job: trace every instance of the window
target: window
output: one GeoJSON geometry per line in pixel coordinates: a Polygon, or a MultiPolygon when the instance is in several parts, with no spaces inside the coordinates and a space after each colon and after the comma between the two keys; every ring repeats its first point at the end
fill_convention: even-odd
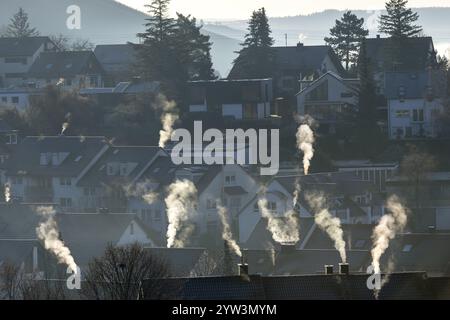
{"type": "Polygon", "coordinates": [[[410,115],[410,111],[408,110],[396,110],[395,112],[395,116],[398,118],[402,118],[409,117],[410,115]]]}
{"type": "Polygon", "coordinates": [[[154,212],[154,220],[157,221],[161,221],[162,216],[161,214],[161,210],[159,209],[155,209],[154,212]]]}
{"type": "Polygon", "coordinates": [[[134,235],[134,223],[133,220],[130,224],[130,235],[134,235]]]}
{"type": "Polygon", "coordinates": [[[354,245],[354,247],[360,249],[364,247],[366,242],[366,240],[360,239],[361,240],[357,240],[354,245]]]}
{"type": "Polygon", "coordinates": [[[5,58],[5,63],[16,63],[27,64],[27,58],[25,57],[8,57],[10,58],[5,58]]]}
{"type": "Polygon", "coordinates": [[[63,177],[61,177],[60,180],[60,185],[63,186],[71,186],[71,178],[63,177]]]}
{"type": "Polygon", "coordinates": [[[228,175],[230,176],[226,176],[225,179],[225,183],[228,185],[234,184],[236,180],[236,179],[235,175],[228,175]]]}
{"type": "Polygon", "coordinates": [[[98,80],[97,76],[91,76],[90,79],[90,86],[93,87],[97,87],[98,81],[98,80]]]}
{"type": "Polygon", "coordinates": [[[259,213],[259,208],[258,201],[255,201],[253,208],[253,212],[258,213],[259,213]]]}
{"type": "Polygon", "coordinates": [[[15,134],[10,134],[8,135],[7,136],[7,140],[6,144],[12,145],[13,144],[17,144],[17,135],[15,134]]]}
{"type": "Polygon", "coordinates": [[[275,212],[277,211],[277,203],[275,202],[268,202],[268,205],[267,206],[270,211],[275,212]]]}
{"type": "Polygon", "coordinates": [[[19,185],[23,183],[23,181],[22,177],[16,176],[18,177],[13,177],[11,178],[12,184],[17,185],[19,185]]]}
{"type": "Polygon", "coordinates": [[[66,208],[71,208],[72,206],[72,199],[70,198],[60,198],[60,203],[61,207],[66,208]]]}
{"type": "Polygon", "coordinates": [[[2,97],[1,99],[2,103],[7,103],[7,97],[2,97]]]}
{"type": "Polygon", "coordinates": [[[216,209],[217,205],[216,207],[216,202],[217,201],[213,200],[208,199],[207,202],[207,208],[208,210],[215,209],[216,209]]]}
{"type": "Polygon", "coordinates": [[[424,120],[424,110],[422,109],[417,109],[413,110],[413,121],[416,122],[423,122],[424,120]]]}
{"type": "Polygon", "coordinates": [[[309,93],[307,94],[306,99],[308,101],[324,101],[328,100],[328,80],[325,81],[314,89],[309,93]]]}
{"type": "Polygon", "coordinates": [[[14,96],[11,98],[11,102],[14,104],[18,104],[19,102],[19,97],[18,96],[14,96]]]}
{"type": "Polygon", "coordinates": [[[410,252],[412,250],[413,246],[411,244],[407,244],[403,247],[402,252],[410,252]]]}

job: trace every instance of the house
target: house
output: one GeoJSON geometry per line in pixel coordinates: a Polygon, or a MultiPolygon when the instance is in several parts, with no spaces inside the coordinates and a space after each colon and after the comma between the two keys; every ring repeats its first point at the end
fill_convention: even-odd
{"type": "Polygon", "coordinates": [[[386,181],[386,186],[387,192],[396,194],[403,197],[408,200],[408,204],[413,208],[420,208],[415,216],[414,223],[411,227],[417,232],[429,232],[431,231],[446,232],[450,231],[450,172],[433,172],[424,174],[418,184],[406,176],[400,175],[392,177],[386,181]]]}
{"type": "Polygon", "coordinates": [[[430,69],[417,72],[385,72],[385,79],[386,86],[385,91],[388,107],[388,126],[390,139],[413,139],[436,138],[439,134],[439,118],[444,109],[444,103],[447,96],[447,84],[445,72],[430,69]]]}
{"type": "Polygon", "coordinates": [[[109,148],[109,144],[104,137],[88,137],[64,136],[55,136],[26,137],[16,146],[9,159],[4,165],[6,178],[11,188],[12,199],[25,202],[48,202],[58,204],[60,211],[83,210],[83,204],[80,200],[84,190],[78,186],[78,182],[86,173],[109,148]]]}
{"type": "MultiPolygon", "coordinates": [[[[162,296],[166,296],[176,300],[266,300],[270,301],[295,300],[376,300],[374,292],[367,288],[367,274],[355,273],[346,274],[336,273],[330,274],[291,276],[262,276],[254,274],[243,274],[235,276],[217,277],[182,278],[156,279],[148,279],[143,282],[143,299],[153,300],[152,288],[156,285],[163,291],[158,294],[162,296]]],[[[390,274],[390,279],[379,293],[378,300],[414,300],[449,299],[449,294],[445,287],[450,281],[448,277],[428,278],[426,272],[406,272],[390,274]],[[443,285],[438,285],[440,281],[443,285]]],[[[265,308],[267,314],[279,311],[265,308]]],[[[266,305],[270,308],[275,306],[266,305]]],[[[255,308],[259,313],[260,309],[255,308]]]]}
{"type": "Polygon", "coordinates": [[[113,86],[121,82],[126,82],[131,80],[134,76],[133,69],[137,61],[136,50],[134,44],[129,43],[127,44],[97,45],[95,48],[94,53],[106,74],[105,83],[113,86]]]}
{"type": "MultiPolygon", "coordinates": [[[[331,71],[343,77],[346,73],[337,56],[330,46],[323,45],[315,46],[307,46],[302,43],[299,43],[295,46],[277,47],[273,47],[273,52],[275,61],[274,84],[274,89],[277,97],[282,96],[294,96],[300,89],[299,84],[301,80],[307,79],[316,78],[330,71],[331,71]]],[[[230,79],[241,79],[247,77],[238,66],[234,66],[227,77],[230,79]]]]}
{"type": "Polygon", "coordinates": [[[21,86],[26,86],[29,69],[42,53],[59,51],[49,37],[34,37],[14,38],[2,37],[0,40],[0,87],[21,86]]]}
{"type": "Polygon", "coordinates": [[[28,73],[28,81],[36,88],[42,88],[51,85],[56,85],[60,86],[65,90],[77,90],[89,87],[103,87],[104,79],[104,71],[93,52],[89,51],[66,51],[64,52],[44,52],[39,57],[32,65],[28,73]]]}
{"type": "Polygon", "coordinates": [[[354,172],[360,178],[365,181],[369,181],[376,185],[379,192],[386,192],[386,181],[397,174],[399,170],[399,163],[396,161],[384,161],[358,160],[339,160],[337,161],[333,161],[333,166],[340,172],[354,172]]]}
{"type": "MultiPolygon", "coordinates": [[[[301,248],[308,237],[308,232],[315,228],[313,221],[314,213],[305,198],[305,193],[309,191],[323,192],[329,200],[330,206],[329,210],[332,214],[340,218],[343,224],[353,224],[358,223],[369,224],[378,219],[382,212],[382,206],[376,194],[375,186],[371,182],[362,180],[352,172],[334,172],[332,173],[322,173],[303,176],[298,175],[278,176],[274,177],[267,185],[265,194],[270,210],[281,219],[286,212],[293,210],[297,213],[302,236],[300,242],[296,244],[301,248]],[[297,182],[301,189],[298,205],[294,208],[294,194],[297,182]]],[[[243,246],[253,249],[263,249],[276,246],[269,233],[265,231],[267,223],[261,214],[258,205],[260,195],[256,195],[248,202],[239,213],[239,241],[243,246]]]]}
{"type": "MultiPolygon", "coordinates": [[[[377,96],[378,117],[377,119],[381,129],[389,135],[389,125],[388,121],[389,117],[387,90],[392,89],[393,84],[389,82],[390,80],[386,73],[412,73],[410,74],[426,72],[429,66],[436,66],[436,53],[432,37],[414,37],[403,39],[401,41],[391,38],[382,38],[378,36],[374,38],[365,39],[367,57],[373,77],[377,96]]],[[[415,94],[423,93],[421,88],[415,94]]],[[[393,90],[398,90],[398,87],[394,87],[393,90]]]]}
{"type": "Polygon", "coordinates": [[[127,103],[130,99],[138,97],[140,95],[154,95],[158,93],[160,89],[160,82],[144,82],[137,80],[125,82],[119,82],[116,86],[112,87],[98,88],[84,88],[79,91],[80,95],[96,99],[100,103],[109,107],[113,107],[118,105],[121,103],[127,103]]]}
{"type": "Polygon", "coordinates": [[[189,81],[189,113],[204,113],[208,112],[238,121],[247,121],[255,123],[257,121],[270,120],[271,116],[276,114],[276,110],[274,110],[274,97],[272,83],[272,79],[241,79],[237,80],[223,80],[189,81]]]}
{"type": "Polygon", "coordinates": [[[37,96],[42,94],[41,90],[36,89],[27,87],[10,87],[8,88],[0,88],[0,107],[10,108],[14,108],[20,111],[25,111],[29,107],[30,103],[30,97],[37,96]]]}
{"type": "Polygon", "coordinates": [[[156,246],[153,237],[152,232],[148,230],[138,217],[134,214],[122,213],[61,213],[56,215],[56,220],[60,233],[60,237],[64,243],[70,250],[78,266],[84,271],[93,258],[100,258],[103,254],[108,245],[117,246],[123,246],[137,243],[146,246],[152,247],[156,246]]]}
{"type": "Polygon", "coordinates": [[[302,116],[307,115],[312,116],[319,124],[319,132],[323,134],[337,134],[341,133],[341,136],[345,136],[345,129],[355,124],[358,107],[358,95],[359,79],[345,79],[330,71],[315,80],[300,80],[300,92],[297,93],[297,113],[302,116]]]}

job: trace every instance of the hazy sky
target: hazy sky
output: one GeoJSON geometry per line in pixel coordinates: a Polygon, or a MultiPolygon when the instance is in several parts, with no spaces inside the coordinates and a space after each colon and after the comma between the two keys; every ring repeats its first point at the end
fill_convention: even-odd
{"type": "MultiPolygon", "coordinates": [[[[187,14],[191,14],[197,18],[210,19],[247,19],[253,10],[262,6],[266,7],[269,16],[283,16],[305,14],[320,11],[327,9],[365,9],[370,10],[382,8],[384,7],[385,0],[171,0],[171,15],[178,11],[187,14]]],[[[409,5],[413,7],[418,7],[441,6],[450,7],[450,0],[410,0],[409,5]]],[[[132,7],[143,10],[145,4],[149,3],[151,0],[116,0],[132,7]]]]}

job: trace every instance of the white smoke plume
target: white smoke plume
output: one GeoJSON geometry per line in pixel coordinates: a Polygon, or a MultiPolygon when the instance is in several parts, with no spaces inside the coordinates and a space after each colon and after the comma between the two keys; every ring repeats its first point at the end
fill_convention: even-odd
{"type": "Polygon", "coordinates": [[[346,254],[346,244],[344,240],[342,227],[341,226],[341,222],[338,217],[334,217],[329,211],[327,205],[327,201],[325,196],[321,193],[310,192],[306,194],[306,199],[309,204],[313,210],[315,215],[315,222],[322,230],[326,232],[333,241],[336,249],[339,253],[342,261],[345,264],[347,259],[346,254]]]}
{"type": "Polygon", "coordinates": [[[129,197],[142,198],[146,203],[150,205],[157,201],[158,197],[159,197],[158,193],[154,192],[152,187],[154,184],[151,180],[146,180],[138,183],[133,186],[127,186],[124,188],[126,196],[129,197]]]}
{"type": "Polygon", "coordinates": [[[296,214],[293,210],[288,211],[287,213],[280,217],[275,213],[271,211],[268,207],[268,202],[266,198],[262,198],[258,200],[258,206],[260,210],[262,215],[267,221],[267,229],[272,235],[274,241],[281,244],[286,243],[296,243],[300,240],[299,233],[299,228],[297,219],[296,214]]]}
{"type": "Polygon", "coordinates": [[[11,191],[10,184],[8,183],[6,183],[4,189],[5,189],[4,192],[5,202],[8,203],[11,201],[11,191]]]}
{"type": "Polygon", "coordinates": [[[314,155],[314,150],[313,145],[315,141],[314,133],[311,128],[308,124],[303,124],[299,126],[296,134],[297,142],[297,146],[298,150],[302,151],[304,156],[303,155],[303,160],[304,174],[308,176],[311,161],[314,155]]]}
{"type": "Polygon", "coordinates": [[[55,218],[56,213],[53,207],[41,206],[37,208],[37,212],[44,220],[39,225],[36,229],[36,233],[39,239],[44,242],[45,248],[54,254],[59,262],[64,264],[71,268],[74,273],[76,273],[78,269],[73,257],[72,256],[70,251],[60,239],[59,236],[59,232],[57,224],[55,218]]]}
{"type": "Polygon", "coordinates": [[[62,135],[63,135],[66,130],[68,129],[69,125],[69,123],[68,122],[64,122],[62,126],[61,136],[62,135]]]}
{"type": "Polygon", "coordinates": [[[408,210],[404,206],[396,195],[392,195],[386,202],[386,207],[389,211],[389,213],[384,215],[380,220],[377,226],[375,227],[372,235],[373,245],[371,252],[372,258],[372,265],[375,273],[379,274],[381,270],[380,267],[380,259],[389,246],[390,240],[394,239],[398,232],[402,232],[406,225],[407,221],[407,216],[408,210]]]}
{"type": "Polygon", "coordinates": [[[164,148],[166,144],[171,138],[172,134],[174,130],[173,127],[175,123],[179,118],[178,113],[175,102],[167,100],[162,94],[158,95],[155,107],[158,110],[162,110],[161,120],[162,128],[160,131],[159,147],[164,148]]]}
{"type": "Polygon", "coordinates": [[[168,187],[167,190],[168,194],[165,199],[167,210],[168,223],[168,228],[166,236],[167,238],[167,248],[176,247],[184,247],[186,242],[191,234],[193,230],[192,224],[189,222],[193,217],[195,213],[195,207],[197,192],[195,185],[190,180],[177,180],[168,187]]]}
{"type": "Polygon", "coordinates": [[[233,235],[230,226],[228,219],[228,213],[226,208],[220,205],[217,205],[217,208],[220,219],[222,226],[222,236],[223,240],[227,241],[232,250],[234,251],[237,256],[242,257],[242,253],[240,248],[236,241],[233,239],[233,235]]]}

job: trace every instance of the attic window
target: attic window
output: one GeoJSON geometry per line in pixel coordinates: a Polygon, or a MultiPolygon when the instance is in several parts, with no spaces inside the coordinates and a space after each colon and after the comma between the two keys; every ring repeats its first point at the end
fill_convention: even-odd
{"type": "Polygon", "coordinates": [[[75,162],[79,162],[81,160],[82,156],[78,156],[75,160],[75,162]]]}
{"type": "Polygon", "coordinates": [[[366,240],[360,239],[361,240],[357,240],[354,245],[355,248],[363,248],[366,242],[366,240]]]}
{"type": "Polygon", "coordinates": [[[411,252],[411,251],[413,247],[411,244],[408,244],[404,246],[402,250],[402,252],[411,252]]]}

